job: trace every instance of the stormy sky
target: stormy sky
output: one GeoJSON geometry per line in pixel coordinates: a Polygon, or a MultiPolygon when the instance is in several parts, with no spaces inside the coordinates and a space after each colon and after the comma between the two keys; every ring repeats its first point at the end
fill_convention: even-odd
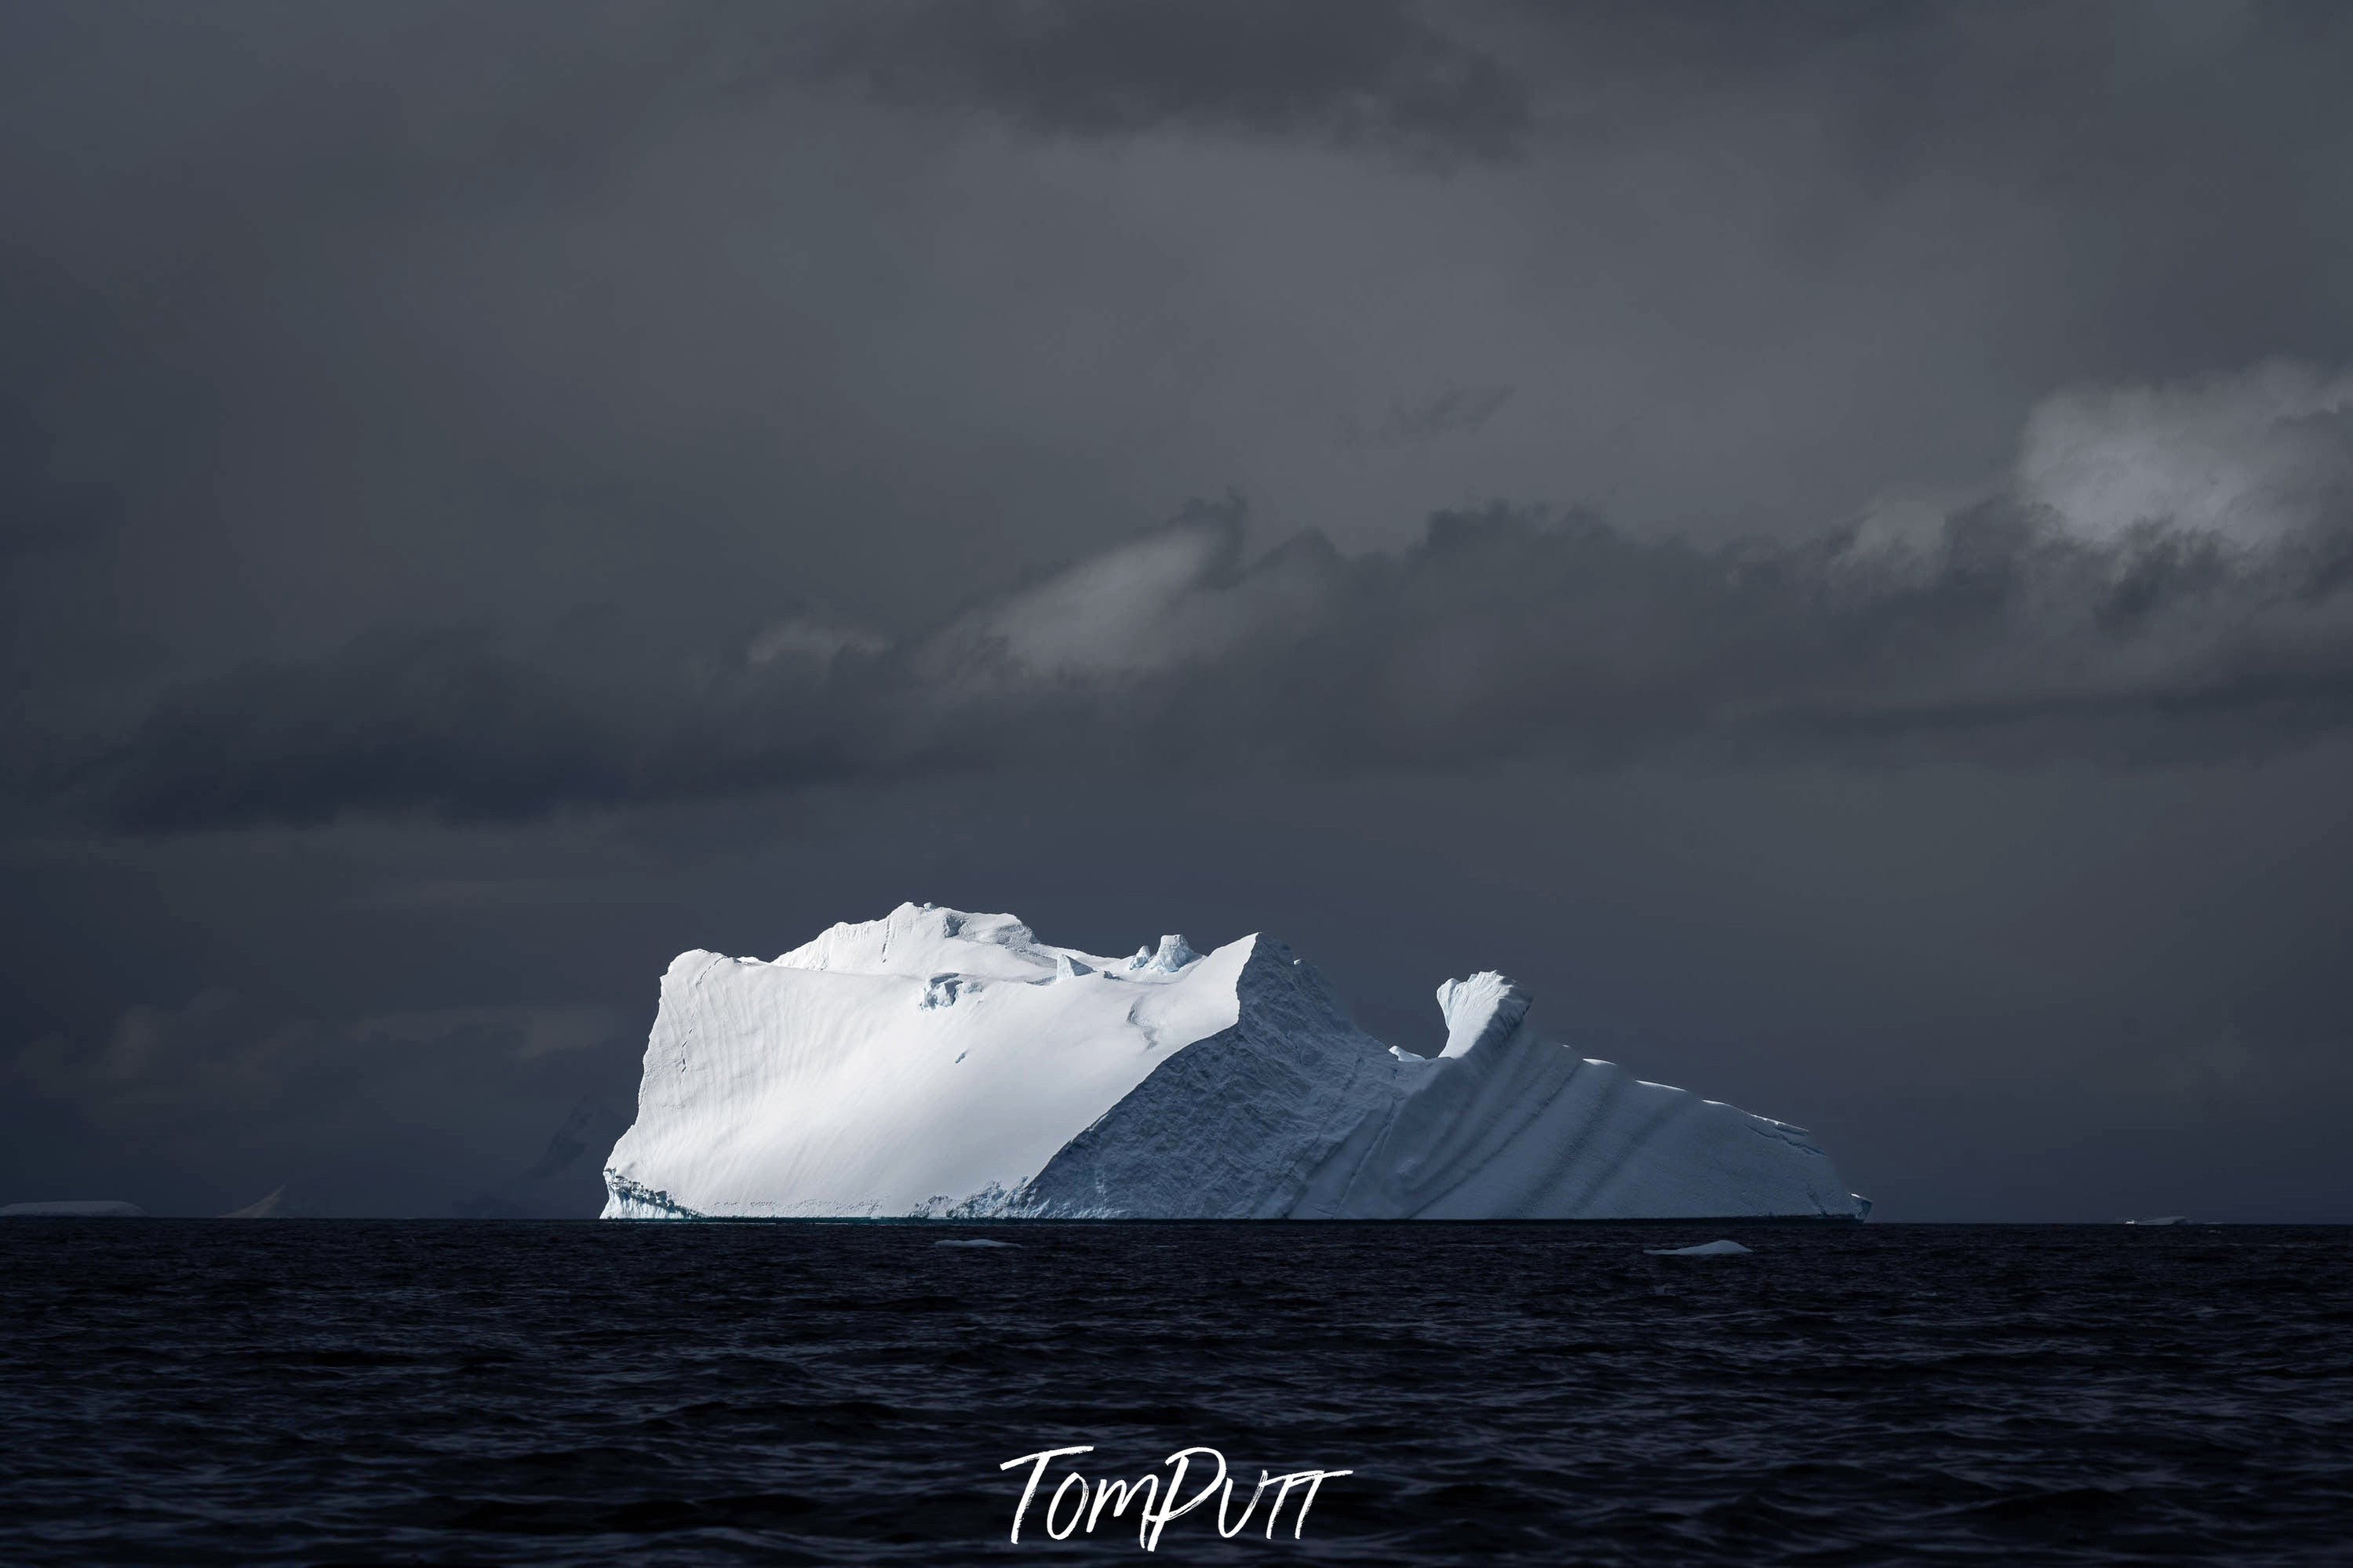
{"type": "Polygon", "coordinates": [[[908,899],[1019,913],[1047,940],[1103,952],[1269,931],[1324,969],[1374,1033],[1429,1049],[1440,980],[1499,966],[1585,1051],[1814,1129],[1885,1218],[2353,1217],[2353,9],[2324,4],[1389,5],[1368,0],[984,5],[14,5],[0,23],[0,1200],[123,1197],[164,1213],[217,1213],[284,1184],[323,1213],[437,1214],[516,1173],[584,1097],[628,1105],[662,967],[689,947],[766,956],[908,899]]]}

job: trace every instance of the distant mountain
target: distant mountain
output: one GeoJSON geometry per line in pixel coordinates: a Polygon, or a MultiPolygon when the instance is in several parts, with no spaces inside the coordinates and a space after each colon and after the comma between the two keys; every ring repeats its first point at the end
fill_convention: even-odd
{"type": "Polygon", "coordinates": [[[457,1205],[456,1214],[467,1218],[589,1218],[597,1215],[607,1197],[603,1178],[604,1159],[630,1122],[600,1097],[585,1095],[559,1126],[538,1160],[510,1181],[457,1205]]]}

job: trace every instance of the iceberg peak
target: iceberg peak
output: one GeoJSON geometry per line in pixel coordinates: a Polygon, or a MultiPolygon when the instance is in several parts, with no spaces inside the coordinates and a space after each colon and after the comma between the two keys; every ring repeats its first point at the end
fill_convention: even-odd
{"type": "Polygon", "coordinates": [[[1445,981],[1437,988],[1437,999],[1448,1030],[1448,1041],[1440,1057],[1459,1058],[1484,1042],[1506,1039],[1522,1023],[1533,1004],[1534,996],[1496,971],[1485,971],[1464,979],[1445,981]]]}
{"type": "Polygon", "coordinates": [[[1156,950],[1141,946],[1125,965],[1130,971],[1149,970],[1171,973],[1176,973],[1200,957],[1181,934],[1166,934],[1162,937],[1156,950]]]}

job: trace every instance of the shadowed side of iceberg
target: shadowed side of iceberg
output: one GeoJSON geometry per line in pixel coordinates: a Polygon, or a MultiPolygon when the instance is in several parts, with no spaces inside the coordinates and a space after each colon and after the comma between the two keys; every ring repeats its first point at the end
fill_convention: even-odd
{"type": "Polygon", "coordinates": [[[1282,944],[1258,936],[1236,979],[1236,1023],[1178,1051],[1068,1144],[1014,1197],[1013,1211],[1032,1217],[1271,1219],[1289,1215],[1316,1169],[1366,1121],[1394,1104],[1402,1080],[1415,1070],[1350,1021],[1319,974],[1282,944]]]}
{"type": "Polygon", "coordinates": [[[1848,1193],[1825,1152],[1802,1130],[1671,1087],[1642,1081],[1614,1063],[1587,1058],[1540,1034],[1528,1019],[1532,998],[1501,975],[1490,973],[1440,988],[1450,1027],[1448,1051],[1405,1090],[1383,1123],[1316,1173],[1293,1213],[1303,1218],[1586,1219],[1776,1217],[1862,1218],[1869,1205],[1848,1193]]]}
{"type": "Polygon", "coordinates": [[[1439,987],[1449,1044],[1435,1059],[1388,1049],[1353,1026],[1314,969],[1262,937],[1238,979],[1238,1022],[1172,1058],[1064,1149],[1018,1195],[1014,1212],[1052,1217],[1457,1219],[1862,1218],[1870,1205],[1846,1192],[1828,1157],[1802,1130],[1635,1077],[1611,1062],[1586,1059],[1529,1026],[1529,993],[1492,971],[1439,987]]]}

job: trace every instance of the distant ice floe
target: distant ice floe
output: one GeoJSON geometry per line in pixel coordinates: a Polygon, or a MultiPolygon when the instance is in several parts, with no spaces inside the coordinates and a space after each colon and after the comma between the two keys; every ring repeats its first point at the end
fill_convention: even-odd
{"type": "Polygon", "coordinates": [[[1720,1239],[1707,1243],[1676,1248],[1659,1248],[1646,1249],[1651,1257],[1710,1257],[1751,1255],[1754,1250],[1731,1240],[1720,1239]]]}
{"type": "Polygon", "coordinates": [[[67,1217],[108,1218],[148,1217],[146,1210],[132,1203],[111,1200],[68,1200],[43,1202],[28,1202],[0,1206],[0,1217],[67,1217]]]}
{"type": "Polygon", "coordinates": [[[997,1239],[945,1239],[935,1241],[933,1245],[939,1247],[960,1248],[988,1248],[1018,1247],[1019,1244],[998,1240],[997,1239]]]}

